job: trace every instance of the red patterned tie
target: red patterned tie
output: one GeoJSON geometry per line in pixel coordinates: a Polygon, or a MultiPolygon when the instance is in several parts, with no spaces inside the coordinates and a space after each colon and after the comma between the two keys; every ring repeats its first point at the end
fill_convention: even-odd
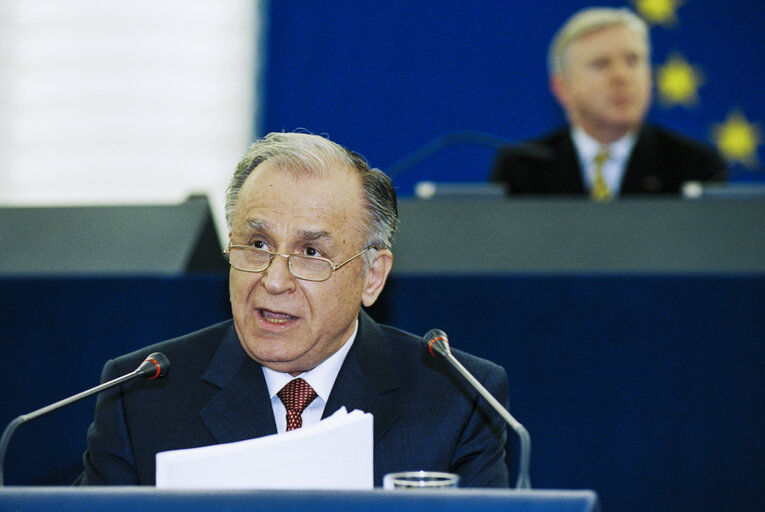
{"type": "Polygon", "coordinates": [[[300,378],[291,381],[280,390],[277,395],[281,400],[285,407],[287,412],[286,417],[287,431],[302,427],[302,411],[318,396],[313,389],[304,379],[300,378]]]}

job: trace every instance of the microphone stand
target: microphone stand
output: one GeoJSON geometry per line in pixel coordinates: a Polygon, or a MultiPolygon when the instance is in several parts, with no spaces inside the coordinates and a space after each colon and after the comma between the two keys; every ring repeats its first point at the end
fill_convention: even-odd
{"type": "Polygon", "coordinates": [[[441,356],[448,360],[461,374],[502,417],[518,435],[520,439],[520,454],[519,471],[515,489],[530,489],[529,465],[531,445],[530,435],[523,425],[514,418],[491,394],[452,354],[450,350],[441,356]]]}
{"type": "Polygon", "coordinates": [[[489,392],[452,354],[446,333],[438,329],[431,329],[423,338],[422,342],[423,348],[435,357],[441,357],[447,360],[479,393],[511,427],[520,438],[520,451],[519,468],[516,489],[531,489],[529,467],[531,444],[529,433],[489,392]]]}
{"type": "Polygon", "coordinates": [[[18,416],[7,425],[0,439],[0,487],[4,486],[4,479],[3,470],[6,451],[11,438],[17,428],[22,424],[58,409],[76,402],[137,377],[144,377],[152,379],[165,376],[169,363],[164,355],[159,353],[153,353],[134,371],[92,388],[34,411],[18,416]]]}

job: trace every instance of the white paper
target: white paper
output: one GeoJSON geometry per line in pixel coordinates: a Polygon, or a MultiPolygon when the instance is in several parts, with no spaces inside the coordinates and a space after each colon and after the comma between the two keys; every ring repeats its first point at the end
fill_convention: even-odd
{"type": "Polygon", "coordinates": [[[162,452],[156,455],[156,484],[158,488],[184,488],[293,489],[365,490],[373,488],[373,418],[371,414],[356,410],[350,413],[343,407],[331,416],[315,424],[287,432],[239,442],[187,449],[162,452]]]}

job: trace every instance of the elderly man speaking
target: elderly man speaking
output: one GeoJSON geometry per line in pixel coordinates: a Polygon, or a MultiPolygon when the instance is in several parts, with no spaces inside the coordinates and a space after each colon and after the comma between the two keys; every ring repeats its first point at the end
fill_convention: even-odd
{"type": "MultiPolygon", "coordinates": [[[[504,487],[509,483],[505,457],[506,427],[503,419],[457,374],[441,361],[424,356],[419,337],[375,322],[361,307],[373,305],[382,291],[394,262],[390,244],[398,222],[396,196],[388,176],[370,167],[362,157],[320,136],[295,133],[277,133],[256,141],[235,171],[228,190],[226,211],[230,232],[226,253],[230,263],[229,288],[233,319],[107,362],[102,377],[105,381],[132,369],[151,351],[162,351],[174,364],[164,381],[132,381],[99,396],[78,484],[154,485],[157,452],[232,442],[279,433],[320,421],[343,406],[371,413],[374,418],[374,482],[379,486],[385,473],[421,469],[458,473],[463,487],[504,487]],[[298,397],[302,403],[297,413],[289,404],[298,397]]],[[[455,355],[502,403],[507,403],[507,378],[500,366],[455,350],[455,355]]]]}

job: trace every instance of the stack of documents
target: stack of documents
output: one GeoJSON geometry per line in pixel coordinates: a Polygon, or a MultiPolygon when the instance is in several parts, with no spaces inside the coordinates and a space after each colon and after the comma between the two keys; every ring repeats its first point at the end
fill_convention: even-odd
{"type": "Polygon", "coordinates": [[[373,488],[373,418],[371,414],[356,410],[350,413],[343,407],[331,416],[316,424],[279,434],[239,442],[187,449],[162,452],[156,455],[156,484],[158,488],[213,489],[229,488],[246,489],[312,489],[361,490],[373,488]]]}

